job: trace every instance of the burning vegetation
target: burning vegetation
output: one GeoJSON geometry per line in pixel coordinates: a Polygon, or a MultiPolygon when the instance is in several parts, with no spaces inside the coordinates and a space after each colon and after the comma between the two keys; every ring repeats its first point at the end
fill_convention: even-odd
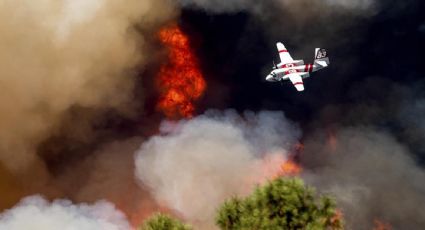
{"type": "Polygon", "coordinates": [[[392,228],[390,224],[383,221],[379,219],[375,219],[374,223],[375,225],[374,229],[372,230],[392,230],[392,228]]]}
{"type": "Polygon", "coordinates": [[[282,173],[281,171],[282,175],[291,176],[295,176],[299,175],[302,171],[302,167],[298,164],[292,160],[290,159],[286,161],[281,165],[282,173]]]}

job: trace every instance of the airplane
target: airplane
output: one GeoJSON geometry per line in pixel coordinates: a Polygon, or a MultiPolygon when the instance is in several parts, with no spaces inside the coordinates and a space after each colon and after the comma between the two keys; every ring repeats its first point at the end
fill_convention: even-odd
{"type": "Polygon", "coordinates": [[[310,73],[328,67],[330,63],[325,49],[319,48],[315,48],[315,59],[313,64],[304,64],[304,60],[293,60],[293,59],[284,45],[280,42],[276,43],[281,62],[273,67],[273,69],[270,74],[265,79],[270,82],[275,82],[287,80],[290,80],[297,90],[298,91],[304,91],[304,86],[303,79],[310,77],[310,73]]]}

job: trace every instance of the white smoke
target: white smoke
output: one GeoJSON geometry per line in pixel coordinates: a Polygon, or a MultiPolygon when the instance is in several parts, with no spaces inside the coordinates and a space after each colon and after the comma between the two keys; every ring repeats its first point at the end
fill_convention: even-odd
{"type": "Polygon", "coordinates": [[[50,202],[39,196],[32,196],[24,199],[13,208],[0,214],[0,230],[21,230],[25,229],[42,230],[56,230],[60,229],[73,230],[130,230],[131,228],[123,213],[116,209],[111,203],[104,201],[100,201],[92,205],[84,204],[76,205],[67,200],[57,200],[50,202]]]}
{"type": "Polygon", "coordinates": [[[239,116],[234,112],[228,111],[224,113],[211,112],[188,121],[173,123],[164,122],[161,127],[161,135],[156,136],[145,142],[136,154],[136,175],[142,183],[152,188],[152,193],[159,202],[165,202],[170,207],[178,211],[191,222],[202,229],[213,228],[213,221],[216,209],[224,200],[234,195],[250,192],[252,186],[264,179],[273,177],[280,169],[280,164],[284,162],[291,147],[299,135],[298,129],[289,123],[282,113],[276,112],[246,113],[244,117],[239,116]]]}

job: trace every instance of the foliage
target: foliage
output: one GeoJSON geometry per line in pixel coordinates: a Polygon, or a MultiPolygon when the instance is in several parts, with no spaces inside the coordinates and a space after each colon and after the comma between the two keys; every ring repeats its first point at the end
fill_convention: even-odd
{"type": "Polygon", "coordinates": [[[139,230],[190,230],[192,229],[189,225],[183,224],[180,220],[176,219],[164,214],[158,213],[153,216],[144,222],[143,226],[141,226],[139,230]]]}
{"type": "Polygon", "coordinates": [[[296,229],[310,230],[323,229],[343,229],[341,215],[335,208],[335,204],[333,200],[326,196],[316,198],[314,190],[305,186],[301,179],[290,179],[278,178],[261,187],[257,187],[255,191],[249,196],[245,198],[241,198],[235,197],[225,202],[219,210],[216,218],[216,222],[219,227],[224,230],[260,230],[265,229],[269,230],[296,229]]]}

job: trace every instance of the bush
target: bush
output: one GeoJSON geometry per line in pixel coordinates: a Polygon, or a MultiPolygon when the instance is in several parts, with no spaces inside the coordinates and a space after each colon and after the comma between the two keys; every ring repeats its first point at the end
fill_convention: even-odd
{"type": "Polygon", "coordinates": [[[143,230],[190,230],[192,229],[189,225],[183,224],[180,220],[176,219],[164,214],[159,213],[153,216],[144,222],[143,226],[142,226],[138,229],[143,230]]]}
{"type": "Polygon", "coordinates": [[[216,222],[219,227],[224,230],[244,230],[253,229],[257,230],[264,229],[270,230],[295,229],[311,230],[322,229],[343,229],[342,221],[340,216],[335,208],[335,202],[330,198],[326,196],[316,198],[314,190],[305,186],[303,182],[299,179],[290,179],[278,178],[261,187],[257,187],[255,191],[249,196],[245,198],[241,198],[235,197],[225,202],[219,210],[216,218],[216,222]]]}

